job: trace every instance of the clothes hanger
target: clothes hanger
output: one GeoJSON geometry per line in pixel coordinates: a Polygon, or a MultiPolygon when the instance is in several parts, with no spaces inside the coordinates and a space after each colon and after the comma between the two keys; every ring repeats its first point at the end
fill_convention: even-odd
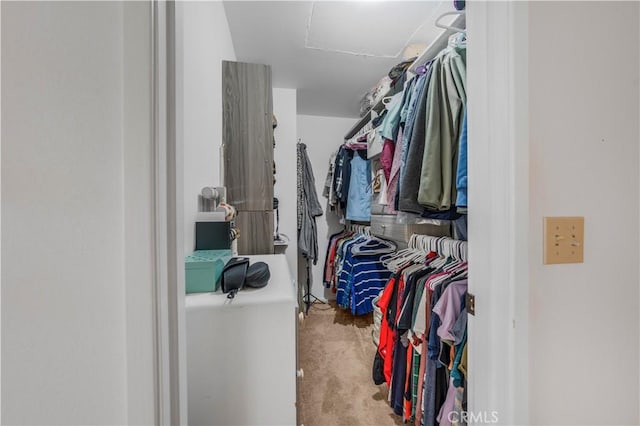
{"type": "Polygon", "coordinates": [[[361,250],[368,245],[374,242],[378,244],[381,244],[387,248],[379,248],[375,251],[382,254],[384,249],[387,253],[391,253],[396,251],[397,247],[395,244],[389,241],[370,235],[370,227],[365,227],[365,232],[368,232],[369,234],[364,234],[367,238],[367,239],[357,243],[352,247],[352,255],[367,254],[367,251],[361,250]]]}
{"type": "Polygon", "coordinates": [[[392,254],[388,255],[382,255],[381,260],[382,264],[389,270],[395,273],[402,268],[411,263],[422,263],[426,255],[426,253],[418,249],[412,247],[396,251],[392,254]]]}
{"type": "Polygon", "coordinates": [[[423,75],[427,73],[427,65],[425,64],[418,66],[415,71],[416,74],[419,75],[423,75]]]}
{"type": "Polygon", "coordinates": [[[455,47],[466,47],[466,43],[467,39],[466,38],[466,33],[462,32],[455,34],[451,37],[450,46],[451,44],[455,47]]]}
{"type": "Polygon", "coordinates": [[[439,21],[443,18],[447,16],[454,16],[465,15],[465,11],[449,11],[451,12],[446,12],[439,16],[435,21],[435,26],[443,29],[452,30],[457,32],[461,32],[465,34],[466,34],[466,29],[443,24],[439,21]]]}

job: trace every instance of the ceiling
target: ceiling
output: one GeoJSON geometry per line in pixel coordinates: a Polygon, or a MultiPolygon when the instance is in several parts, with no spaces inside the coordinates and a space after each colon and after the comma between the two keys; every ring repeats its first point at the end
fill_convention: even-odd
{"type": "MultiPolygon", "coordinates": [[[[359,117],[360,99],[396,64],[403,61],[406,47],[418,43],[426,47],[442,30],[434,26],[435,19],[443,13],[453,9],[453,1],[225,1],[224,4],[236,55],[238,61],[260,63],[272,65],[273,87],[297,89],[297,106],[299,114],[348,117],[359,117]]],[[[449,18],[442,21],[448,24],[449,18]]]]}

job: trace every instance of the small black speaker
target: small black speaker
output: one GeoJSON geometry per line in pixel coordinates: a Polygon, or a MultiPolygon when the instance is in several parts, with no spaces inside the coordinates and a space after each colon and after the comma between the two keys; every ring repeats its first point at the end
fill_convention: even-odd
{"type": "Polygon", "coordinates": [[[231,249],[231,241],[230,230],[231,222],[222,221],[220,222],[196,222],[196,250],[216,250],[231,249]]]}

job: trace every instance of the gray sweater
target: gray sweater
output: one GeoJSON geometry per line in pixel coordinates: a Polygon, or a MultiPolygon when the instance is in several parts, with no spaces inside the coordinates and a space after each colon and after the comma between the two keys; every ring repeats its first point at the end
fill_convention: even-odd
{"type": "Polygon", "coordinates": [[[315,218],[322,215],[323,211],[317,196],[314,177],[310,161],[306,151],[306,145],[302,143],[298,143],[297,147],[298,179],[298,248],[304,257],[317,263],[318,255],[317,230],[315,218]]]}

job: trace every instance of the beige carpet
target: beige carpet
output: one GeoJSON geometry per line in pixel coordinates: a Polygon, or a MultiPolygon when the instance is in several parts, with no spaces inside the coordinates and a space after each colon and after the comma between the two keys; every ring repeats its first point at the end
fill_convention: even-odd
{"type": "Polygon", "coordinates": [[[387,402],[388,389],[385,384],[377,386],[373,383],[371,370],[376,348],[372,339],[373,315],[356,316],[334,305],[314,304],[299,331],[299,365],[304,371],[304,378],[299,382],[298,408],[300,423],[306,426],[321,426],[346,425],[351,426],[402,425],[401,417],[395,416],[387,402]]]}

